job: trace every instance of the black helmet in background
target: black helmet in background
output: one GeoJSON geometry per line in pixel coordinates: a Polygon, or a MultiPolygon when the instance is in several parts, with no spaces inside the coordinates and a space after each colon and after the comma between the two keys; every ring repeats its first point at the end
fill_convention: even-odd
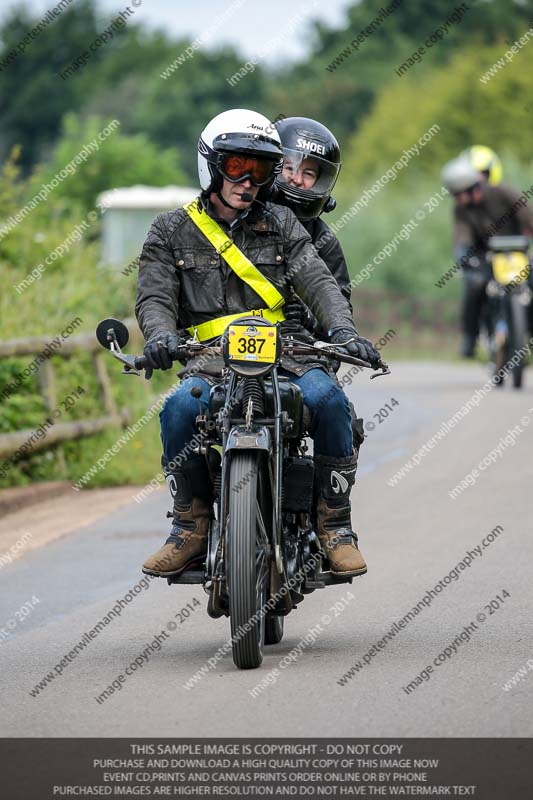
{"type": "Polygon", "coordinates": [[[340,149],[336,139],[328,128],[313,119],[298,117],[290,117],[282,120],[275,125],[281,141],[284,155],[283,171],[276,176],[272,201],[287,206],[292,209],[299,219],[311,219],[334,209],[336,204],[331,195],[341,167],[340,149]],[[314,166],[317,174],[314,184],[308,188],[294,185],[290,177],[298,172],[306,158],[310,160],[306,163],[314,166]]]}

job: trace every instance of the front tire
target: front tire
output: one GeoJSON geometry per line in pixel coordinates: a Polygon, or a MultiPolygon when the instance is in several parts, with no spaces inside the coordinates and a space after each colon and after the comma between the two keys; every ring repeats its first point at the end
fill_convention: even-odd
{"type": "Polygon", "coordinates": [[[265,614],[260,612],[266,604],[269,569],[269,543],[267,528],[270,524],[269,484],[262,454],[244,451],[232,453],[230,469],[227,539],[226,544],[229,604],[232,640],[233,661],[239,669],[252,669],[262,664],[265,639],[265,614]]]}

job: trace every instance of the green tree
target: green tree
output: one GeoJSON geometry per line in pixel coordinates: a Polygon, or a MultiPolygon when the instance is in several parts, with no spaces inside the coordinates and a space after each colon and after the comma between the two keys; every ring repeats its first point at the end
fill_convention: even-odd
{"type": "MultiPolygon", "coordinates": [[[[128,130],[142,130],[161,147],[178,148],[182,155],[182,163],[190,181],[197,181],[196,157],[198,137],[205,126],[213,116],[230,108],[246,107],[268,114],[269,110],[265,103],[265,73],[260,65],[233,86],[228,81],[242,66],[242,58],[229,48],[211,52],[197,50],[192,57],[166,78],[161,77],[165,69],[187,48],[188,42],[181,42],[174,46],[170,58],[166,50],[165,61],[154,61],[137,89],[137,102],[131,105],[125,117],[124,124],[128,130]]],[[[118,95],[128,92],[129,80],[127,71],[121,70],[125,76],[117,88],[118,95]]],[[[272,119],[284,109],[270,109],[272,119]]],[[[108,63],[105,69],[110,69],[112,65],[108,63]]]]}
{"type": "Polygon", "coordinates": [[[86,211],[94,207],[97,195],[104,190],[141,183],[157,186],[187,183],[180,164],[177,148],[162,150],[153,143],[143,134],[129,135],[122,133],[122,126],[116,129],[103,141],[99,143],[99,135],[113,118],[90,117],[84,121],[72,113],[65,117],[62,135],[55,148],[49,162],[37,170],[32,182],[33,187],[49,181],[74,159],[84,145],[93,142],[98,143],[98,150],[89,155],[87,159],[62,181],[54,191],[55,196],[67,205],[74,202],[86,211]]]}
{"type": "MultiPolygon", "coordinates": [[[[444,162],[472,143],[483,143],[497,150],[508,149],[524,162],[531,159],[530,133],[531,101],[533,90],[533,48],[527,44],[500,70],[487,83],[480,80],[487,70],[501,58],[508,48],[508,44],[502,41],[490,47],[473,46],[456,53],[445,70],[434,69],[426,73],[424,81],[424,103],[420,102],[420,80],[414,72],[397,82],[392,80],[380,93],[373,110],[350,141],[346,153],[342,185],[353,188],[379,175],[394,163],[404,150],[417,143],[420,137],[435,123],[442,129],[422,150],[409,166],[409,172],[437,173],[444,162]]],[[[401,188],[402,180],[396,184],[401,188]]]]}
{"type": "MultiPolygon", "coordinates": [[[[334,129],[342,147],[361,125],[372,108],[379,92],[390,83],[392,95],[399,91],[406,78],[399,78],[394,71],[438,28],[445,23],[462,0],[452,3],[448,0],[405,0],[388,16],[353,50],[350,45],[390,3],[385,0],[363,0],[347,8],[347,24],[339,29],[316,23],[311,37],[312,49],[305,61],[278,73],[269,80],[269,103],[287,113],[315,117],[334,129]],[[335,59],[346,50],[348,56],[335,66],[335,59]]],[[[433,67],[445,65],[455,53],[475,42],[481,47],[499,40],[514,41],[528,29],[533,15],[533,0],[466,0],[469,7],[459,24],[448,26],[448,32],[427,52],[421,65],[416,67],[418,94],[414,107],[431,100],[425,86],[419,82],[433,67]]]]}
{"type": "MultiPolygon", "coordinates": [[[[62,117],[66,111],[78,108],[84,100],[83,87],[75,80],[62,80],[58,74],[87,47],[98,33],[93,0],[80,0],[67,8],[21,51],[17,52],[17,46],[44,15],[30,14],[23,4],[10,12],[0,28],[0,39],[2,46],[0,52],[0,114],[2,121],[0,136],[0,157],[5,160],[14,144],[22,145],[20,162],[25,171],[46,156],[59,132],[62,117]],[[15,58],[5,63],[14,50],[17,54],[15,58]]],[[[105,50],[94,55],[96,60],[104,57],[105,50]]]]}

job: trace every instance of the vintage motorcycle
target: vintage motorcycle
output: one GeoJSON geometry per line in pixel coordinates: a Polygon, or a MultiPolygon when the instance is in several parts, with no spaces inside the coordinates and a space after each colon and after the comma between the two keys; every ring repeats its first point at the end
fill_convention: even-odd
{"type": "MultiPolygon", "coordinates": [[[[258,316],[245,316],[230,324],[216,347],[190,340],[180,349],[177,360],[183,361],[203,353],[222,354],[225,366],[222,382],[211,389],[207,410],[196,418],[198,429],[203,435],[197,451],[206,456],[215,492],[214,512],[209,529],[207,555],[178,575],[167,578],[169,584],[202,584],[209,597],[207,610],[211,617],[230,616],[233,659],[237,668],[257,668],[262,662],[264,644],[278,643],[283,637],[284,619],[308,593],[325,586],[352,582],[352,577],[333,575],[314,531],[314,465],[305,440],[309,417],[299,388],[277,372],[281,356],[319,353],[327,359],[373,369],[370,364],[339,351],[337,346],[321,342],[301,343],[293,336],[282,336],[279,327],[258,316]]],[[[123,373],[136,375],[147,366],[145,356],[126,355],[122,351],[129,338],[125,324],[109,318],[99,324],[96,334],[101,345],[123,364],[123,373]]],[[[381,361],[371,378],[391,372],[381,361]]],[[[200,390],[192,388],[191,395],[199,398],[200,390]]]]}
{"type": "Polygon", "coordinates": [[[489,326],[489,349],[498,385],[503,385],[504,380],[496,374],[508,363],[513,361],[509,368],[514,388],[521,388],[523,381],[523,376],[527,355],[526,343],[528,338],[528,314],[532,295],[529,281],[530,275],[529,240],[527,236],[495,236],[488,240],[489,251],[487,257],[492,269],[492,277],[487,286],[489,326]]]}

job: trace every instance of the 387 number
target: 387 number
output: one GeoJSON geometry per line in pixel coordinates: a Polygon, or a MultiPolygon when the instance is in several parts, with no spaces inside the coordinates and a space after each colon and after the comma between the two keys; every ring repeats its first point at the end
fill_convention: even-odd
{"type": "Polygon", "coordinates": [[[256,338],[252,337],[248,338],[242,336],[238,341],[239,346],[238,348],[238,352],[243,354],[248,353],[253,354],[257,353],[260,354],[264,344],[266,340],[265,338],[256,338]]]}

